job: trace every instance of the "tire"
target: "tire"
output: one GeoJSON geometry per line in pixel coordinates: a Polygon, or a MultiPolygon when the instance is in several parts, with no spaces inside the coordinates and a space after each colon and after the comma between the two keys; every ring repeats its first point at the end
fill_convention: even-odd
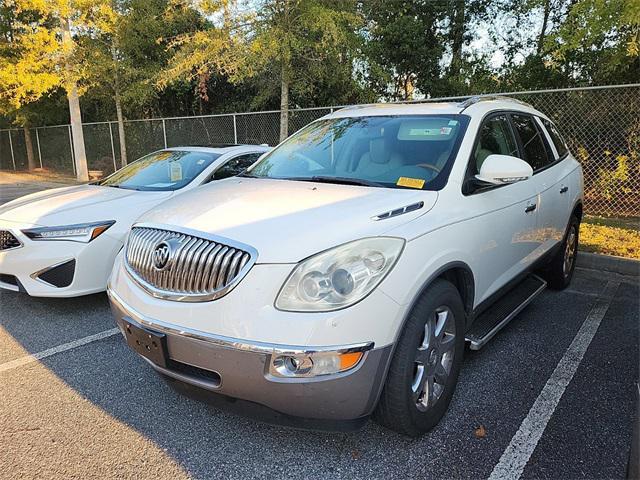
{"type": "Polygon", "coordinates": [[[448,281],[438,279],[423,293],[411,311],[397,343],[379,402],[374,413],[374,420],[388,428],[409,436],[416,437],[427,432],[437,425],[447,410],[455,389],[464,351],[464,336],[465,314],[463,304],[457,289],[448,281]]]}
{"type": "Polygon", "coordinates": [[[551,261],[543,275],[550,288],[556,290],[563,290],[570,284],[575,268],[578,250],[580,222],[576,216],[572,214],[560,248],[551,261]]]}

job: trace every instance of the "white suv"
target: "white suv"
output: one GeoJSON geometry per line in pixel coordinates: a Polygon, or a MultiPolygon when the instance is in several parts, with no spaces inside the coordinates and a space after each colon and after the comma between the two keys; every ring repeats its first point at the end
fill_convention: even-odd
{"type": "Polygon", "coordinates": [[[550,120],[528,105],[504,98],[475,98],[462,103],[386,104],[345,108],[313,122],[266,155],[246,173],[185,194],[144,215],[132,229],[126,248],[116,262],[108,288],[114,315],[129,345],[176,386],[214,398],[216,392],[241,404],[275,414],[278,422],[325,428],[356,427],[372,414],[384,425],[409,435],[418,435],[432,428],[444,414],[454,392],[466,340],[477,350],[546,286],[566,288],[574,271],[583,193],[581,169],[550,120]]]}

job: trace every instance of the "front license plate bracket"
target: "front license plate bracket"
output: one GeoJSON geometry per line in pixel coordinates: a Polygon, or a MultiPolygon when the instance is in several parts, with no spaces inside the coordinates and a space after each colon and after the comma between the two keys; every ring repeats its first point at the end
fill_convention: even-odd
{"type": "Polygon", "coordinates": [[[158,365],[166,369],[168,360],[166,335],[162,333],[156,332],[136,325],[124,319],[124,332],[127,343],[132,349],[145,358],[158,365]]]}

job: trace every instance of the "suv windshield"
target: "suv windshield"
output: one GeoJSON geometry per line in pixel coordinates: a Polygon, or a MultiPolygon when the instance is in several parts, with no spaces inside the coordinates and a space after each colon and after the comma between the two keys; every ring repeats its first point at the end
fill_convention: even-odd
{"type": "Polygon", "coordinates": [[[311,124],[292,136],[258,163],[245,175],[266,178],[287,179],[388,187],[406,187],[433,190],[442,189],[468,122],[468,117],[463,115],[408,115],[404,116],[380,116],[343,118],[320,120],[311,124]]]}
{"type": "Polygon", "coordinates": [[[101,181],[97,182],[98,185],[138,190],[159,191],[168,191],[180,189],[189,183],[221,155],[208,152],[184,151],[159,151],[147,155],[124,167],[101,181]]]}

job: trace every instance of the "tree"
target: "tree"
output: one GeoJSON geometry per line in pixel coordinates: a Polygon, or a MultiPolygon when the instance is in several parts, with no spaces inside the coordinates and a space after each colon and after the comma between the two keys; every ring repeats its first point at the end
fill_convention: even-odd
{"type": "Polygon", "coordinates": [[[367,23],[365,29],[365,51],[371,84],[380,95],[396,100],[406,100],[412,98],[414,89],[418,85],[422,94],[430,94],[436,90],[441,71],[441,60],[444,53],[443,36],[437,29],[438,22],[442,20],[446,12],[443,4],[426,0],[370,0],[362,3],[362,10],[367,23]]]}
{"type": "Polygon", "coordinates": [[[361,17],[357,14],[355,1],[345,0],[267,0],[260,3],[252,37],[249,61],[263,71],[268,71],[280,80],[280,141],[288,136],[290,93],[292,87],[300,89],[313,83],[305,74],[311,70],[319,72],[323,69],[317,67],[330,62],[334,62],[343,55],[351,71],[351,53],[349,47],[355,45],[354,31],[361,25],[361,17]]]}
{"type": "Polygon", "coordinates": [[[89,28],[84,29],[78,39],[78,60],[84,65],[87,72],[84,82],[90,95],[101,102],[113,104],[108,113],[112,113],[114,106],[117,120],[121,166],[127,165],[127,153],[124,120],[127,113],[137,112],[141,116],[150,115],[150,105],[156,101],[158,93],[153,80],[159,76],[169,57],[161,42],[163,38],[171,38],[203,27],[204,23],[198,12],[187,8],[181,8],[166,14],[171,5],[169,0],[111,0],[110,8],[93,12],[89,28]]]}
{"type": "Polygon", "coordinates": [[[239,79],[239,68],[246,51],[240,26],[242,16],[232,16],[229,0],[211,0],[203,3],[186,1],[169,5],[167,15],[172,16],[179,12],[198,7],[202,15],[210,18],[217,17],[222,17],[221,21],[215,22],[211,21],[205,22],[200,29],[179,34],[165,40],[170,55],[166,68],[157,76],[156,85],[163,90],[179,81],[195,82],[197,88],[202,93],[204,84],[211,75],[221,74],[233,81],[239,79]]]}
{"type": "Polygon", "coordinates": [[[2,46],[4,62],[0,66],[0,105],[4,111],[18,110],[24,105],[37,100],[58,87],[63,87],[67,94],[73,139],[74,154],[78,179],[82,181],[88,180],[88,171],[84,145],[79,99],[78,82],[82,75],[81,65],[74,63],[73,58],[76,44],[72,34],[72,22],[77,21],[80,26],[87,19],[85,10],[98,8],[97,1],[81,0],[76,4],[62,0],[39,2],[28,0],[12,0],[6,5],[11,12],[8,17],[9,27],[2,46]]]}
{"type": "Polygon", "coordinates": [[[205,15],[219,20],[210,22],[205,30],[178,36],[168,46],[174,53],[159,83],[162,88],[177,80],[189,80],[201,86],[213,75],[223,75],[236,84],[259,77],[271,76],[278,79],[280,103],[280,138],[285,139],[288,134],[290,95],[293,90],[302,91],[317,83],[308,76],[310,71],[328,73],[322,64],[347,65],[350,75],[353,69],[349,48],[356,40],[355,31],[361,22],[356,10],[355,0],[263,0],[255,3],[256,13],[240,13],[233,2],[218,0],[198,5],[205,15]]]}
{"type": "Polygon", "coordinates": [[[520,89],[555,88],[585,85],[600,85],[637,81],[640,64],[638,53],[638,43],[640,39],[640,4],[635,0],[526,0],[508,0],[501,6],[514,20],[507,28],[504,21],[500,23],[502,43],[507,44],[506,59],[502,74],[504,80],[511,88],[520,89]]]}
{"type": "Polygon", "coordinates": [[[563,19],[546,40],[545,46],[552,62],[563,65],[569,75],[591,84],[621,83],[637,81],[640,76],[639,44],[640,40],[640,3],[636,0],[581,0],[577,2],[571,2],[563,19]]]}

